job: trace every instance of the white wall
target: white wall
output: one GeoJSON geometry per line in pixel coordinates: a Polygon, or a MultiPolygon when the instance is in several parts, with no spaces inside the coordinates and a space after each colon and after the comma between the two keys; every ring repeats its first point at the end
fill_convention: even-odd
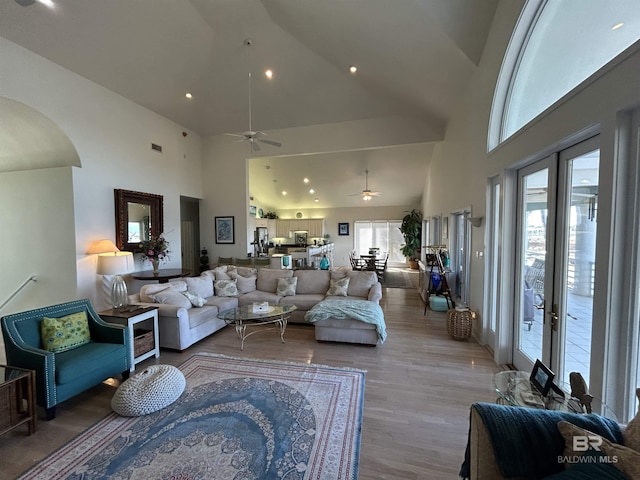
{"type": "Polygon", "coordinates": [[[0,256],[0,304],[5,302],[22,283],[32,275],[36,277],[36,283],[29,283],[0,313],[2,315],[27,309],[34,305],[46,305],[76,299],[75,245],[73,191],[71,167],[55,168],[5,173],[0,174],[0,242],[2,249],[0,256]]]}
{"type": "MultiPolygon", "coordinates": [[[[75,298],[90,298],[99,309],[105,307],[107,302],[102,293],[102,280],[95,274],[96,258],[84,254],[93,241],[104,238],[115,240],[115,215],[113,190],[119,188],[163,195],[165,233],[173,253],[167,267],[181,266],[180,229],[180,195],[202,198],[202,157],[200,136],[190,132],[183,136],[184,128],[156,114],[5,39],[0,38],[2,57],[0,64],[0,95],[26,104],[50,119],[66,133],[78,152],[83,168],[72,168],[68,190],[72,198],[73,224],[55,224],[52,228],[75,232],[73,275],[63,270],[48,297],[56,300],[69,298],[68,287],[73,284],[75,298]],[[152,151],[150,146],[152,142],[163,146],[163,153],[152,151]]],[[[54,252],[63,252],[70,248],[67,238],[55,238],[51,248],[54,252]]],[[[19,242],[16,258],[29,254],[19,242]]],[[[36,183],[24,185],[27,192],[37,188],[36,183]]],[[[137,270],[149,269],[150,265],[137,263],[137,270]]],[[[20,239],[24,232],[17,231],[11,233],[20,239]]],[[[36,300],[28,306],[35,307],[42,304],[36,300]]],[[[21,277],[32,272],[25,269],[21,277]]]]}

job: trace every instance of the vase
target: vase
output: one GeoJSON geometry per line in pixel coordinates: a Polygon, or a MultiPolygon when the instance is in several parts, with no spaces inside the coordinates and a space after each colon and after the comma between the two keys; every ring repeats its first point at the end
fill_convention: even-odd
{"type": "Polygon", "coordinates": [[[159,272],[159,259],[150,259],[153,269],[153,273],[156,274],[159,272]]]}

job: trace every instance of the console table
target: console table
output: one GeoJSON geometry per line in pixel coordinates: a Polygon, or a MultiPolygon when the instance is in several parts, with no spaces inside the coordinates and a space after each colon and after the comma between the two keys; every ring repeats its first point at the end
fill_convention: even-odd
{"type": "Polygon", "coordinates": [[[156,274],[152,271],[145,271],[135,272],[131,274],[132,278],[140,280],[158,280],[159,283],[167,283],[171,279],[177,278],[184,277],[191,275],[191,271],[184,269],[160,269],[156,274]]]}
{"type": "Polygon", "coordinates": [[[24,424],[28,424],[28,434],[30,435],[36,431],[35,386],[35,371],[15,367],[0,365],[0,435],[5,433],[24,424]]]}
{"type": "Polygon", "coordinates": [[[111,309],[99,312],[100,317],[107,322],[119,324],[127,326],[130,348],[130,371],[133,372],[136,364],[152,356],[158,359],[160,355],[159,346],[158,319],[158,307],[152,306],[143,307],[134,305],[120,309],[111,309]],[[135,326],[141,322],[145,322],[150,326],[151,330],[135,330],[135,326]]]}

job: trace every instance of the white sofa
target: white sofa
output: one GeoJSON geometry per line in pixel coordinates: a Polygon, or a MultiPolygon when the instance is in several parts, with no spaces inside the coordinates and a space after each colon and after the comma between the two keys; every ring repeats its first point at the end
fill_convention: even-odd
{"type": "MultiPolygon", "coordinates": [[[[304,318],[307,311],[326,298],[332,281],[346,277],[350,278],[346,296],[329,296],[335,299],[366,300],[378,304],[382,296],[381,286],[374,272],[342,270],[331,271],[317,270],[279,270],[264,268],[257,270],[252,268],[229,266],[220,266],[204,272],[200,276],[174,280],[166,284],[148,284],[143,286],[137,294],[130,296],[130,304],[152,304],[159,307],[159,338],[161,347],[182,350],[224,327],[226,322],[217,317],[220,312],[256,302],[268,302],[275,305],[281,304],[294,305],[298,308],[289,319],[289,323],[308,323],[304,318]],[[278,295],[278,283],[281,278],[296,278],[295,295],[278,295]],[[195,303],[205,302],[202,307],[195,307],[185,293],[196,296],[195,303]],[[236,292],[227,290],[230,284],[235,284],[236,292]]],[[[316,323],[317,340],[343,341],[376,345],[377,339],[374,326],[351,320],[340,320],[338,325],[331,319],[316,323]],[[331,328],[330,336],[324,339],[322,333],[325,328],[331,328]],[[343,338],[338,332],[341,328],[345,330],[343,338]]]]}

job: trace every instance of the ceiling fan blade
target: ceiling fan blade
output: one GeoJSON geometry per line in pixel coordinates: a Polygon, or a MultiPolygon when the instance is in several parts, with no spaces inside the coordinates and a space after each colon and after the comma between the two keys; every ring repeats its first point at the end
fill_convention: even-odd
{"type": "Polygon", "coordinates": [[[381,196],[384,194],[381,192],[369,192],[368,194],[372,196],[381,196]]]}
{"type": "Polygon", "coordinates": [[[251,146],[253,151],[259,151],[261,150],[259,146],[255,141],[251,141],[251,146]]]}
{"type": "Polygon", "coordinates": [[[231,136],[240,137],[244,138],[246,136],[241,134],[225,133],[225,135],[231,136]]]}
{"type": "Polygon", "coordinates": [[[257,141],[271,145],[276,147],[280,147],[283,145],[279,142],[269,140],[261,139],[257,139],[257,141]]]}

